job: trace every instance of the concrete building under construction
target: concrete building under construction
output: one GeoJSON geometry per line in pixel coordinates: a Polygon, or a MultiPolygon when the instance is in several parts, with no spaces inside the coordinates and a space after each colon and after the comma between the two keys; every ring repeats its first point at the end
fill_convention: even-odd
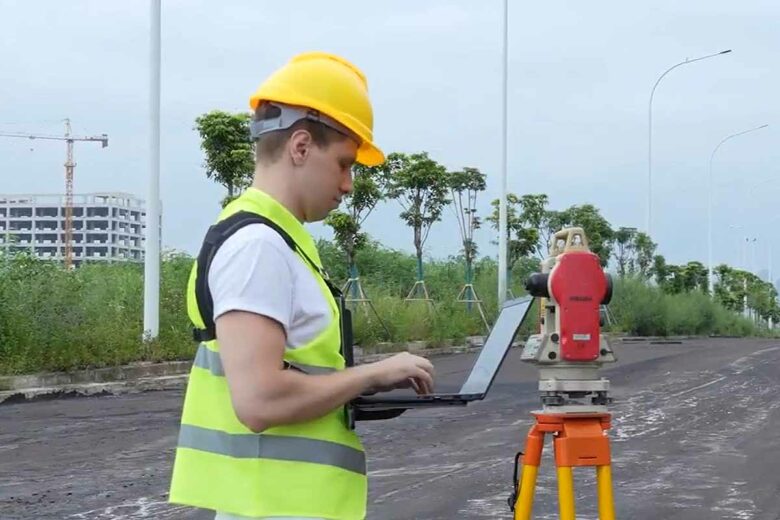
{"type": "MultiPolygon", "coordinates": [[[[73,195],[72,237],[73,263],[77,265],[85,261],[124,261],[139,262],[143,261],[146,214],[144,201],[126,193],[112,192],[73,195]]],[[[65,195],[13,194],[6,195],[0,194],[0,248],[9,251],[29,251],[39,258],[61,260],[65,259],[65,195]]]]}

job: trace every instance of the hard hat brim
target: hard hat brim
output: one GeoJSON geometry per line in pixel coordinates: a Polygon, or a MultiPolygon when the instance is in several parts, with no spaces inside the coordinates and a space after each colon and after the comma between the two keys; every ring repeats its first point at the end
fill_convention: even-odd
{"type": "Polygon", "coordinates": [[[356,162],[369,167],[381,165],[386,160],[383,152],[375,145],[371,142],[364,141],[358,149],[356,157],[356,162]]]}

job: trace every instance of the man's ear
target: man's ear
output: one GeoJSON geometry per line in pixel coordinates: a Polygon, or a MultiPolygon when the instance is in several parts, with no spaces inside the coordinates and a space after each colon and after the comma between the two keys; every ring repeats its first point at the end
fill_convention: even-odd
{"type": "Polygon", "coordinates": [[[294,166],[302,166],[306,161],[308,157],[309,151],[313,143],[311,134],[307,130],[301,129],[297,129],[291,136],[288,142],[288,151],[294,166]]]}

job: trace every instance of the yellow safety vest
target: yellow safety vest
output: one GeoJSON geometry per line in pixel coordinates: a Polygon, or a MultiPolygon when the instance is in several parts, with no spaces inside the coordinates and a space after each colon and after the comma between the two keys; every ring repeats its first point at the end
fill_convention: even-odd
{"type": "MultiPolygon", "coordinates": [[[[270,428],[259,434],[254,433],[237,419],[220,360],[218,340],[200,342],[191,371],[185,398],[170,490],[170,502],[254,517],[270,516],[317,517],[332,519],[364,519],[366,514],[367,484],[365,454],[359,438],[347,423],[344,407],[335,409],[323,417],[304,423],[270,428]]],[[[238,212],[250,212],[270,220],[292,238],[302,259],[307,256],[316,266],[309,265],[333,311],[333,317],[326,329],[305,345],[286,350],[284,359],[289,365],[309,373],[324,373],[345,369],[345,361],[340,352],[341,334],[339,306],[322,276],[321,263],[312,237],[289,211],[268,195],[254,188],[250,188],[220,212],[218,222],[238,212]]],[[[198,329],[206,325],[200,314],[195,290],[197,274],[197,261],[190,275],[187,295],[188,315],[198,329]]]]}

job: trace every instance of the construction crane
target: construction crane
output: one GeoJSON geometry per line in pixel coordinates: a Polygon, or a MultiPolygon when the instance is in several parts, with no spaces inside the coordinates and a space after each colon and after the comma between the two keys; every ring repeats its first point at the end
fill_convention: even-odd
{"type": "Polygon", "coordinates": [[[72,245],[73,223],[73,177],[76,164],[73,159],[73,149],[75,141],[91,141],[100,142],[103,148],[108,147],[108,137],[106,133],[99,136],[75,136],[71,135],[71,126],[70,121],[67,117],[65,120],[65,132],[64,136],[43,135],[37,134],[9,133],[0,133],[0,137],[7,137],[26,138],[32,140],[38,139],[64,141],[66,142],[65,183],[65,237],[64,241],[65,253],[64,265],[67,269],[71,269],[73,262],[73,249],[72,245]]]}

